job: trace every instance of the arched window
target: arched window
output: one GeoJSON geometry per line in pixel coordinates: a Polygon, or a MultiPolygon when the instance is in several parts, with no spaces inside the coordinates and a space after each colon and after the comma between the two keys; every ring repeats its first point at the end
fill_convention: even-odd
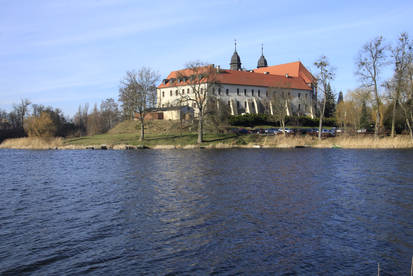
{"type": "Polygon", "coordinates": [[[162,91],[162,97],[165,97],[165,93],[166,92],[162,91]]]}
{"type": "Polygon", "coordinates": [[[172,92],[173,93],[171,89],[170,91],[170,96],[172,96],[172,92]]]}
{"type": "Polygon", "coordinates": [[[218,94],[221,95],[221,88],[218,88],[218,94]]]}
{"type": "Polygon", "coordinates": [[[237,88],[237,95],[239,96],[240,95],[239,88],[237,88]]]}
{"type": "Polygon", "coordinates": [[[244,96],[247,96],[247,89],[244,89],[244,96]]]}
{"type": "Polygon", "coordinates": [[[175,93],[176,96],[178,96],[178,90],[176,90],[175,93]]]}
{"type": "Polygon", "coordinates": [[[229,89],[226,89],[226,94],[228,97],[229,93],[229,89]]]}
{"type": "Polygon", "coordinates": [[[251,92],[252,96],[254,96],[254,89],[252,89],[251,92]]]}
{"type": "Polygon", "coordinates": [[[258,97],[260,97],[260,90],[258,90],[258,97]]]}

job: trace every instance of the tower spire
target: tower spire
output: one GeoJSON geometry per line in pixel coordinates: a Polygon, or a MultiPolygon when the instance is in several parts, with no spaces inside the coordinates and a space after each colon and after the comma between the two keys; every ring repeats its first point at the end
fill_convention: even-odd
{"type": "Polygon", "coordinates": [[[266,67],[268,66],[267,61],[264,56],[263,53],[263,43],[261,43],[261,55],[258,61],[257,68],[266,67]]]}
{"type": "Polygon", "coordinates": [[[230,69],[233,70],[241,70],[241,61],[239,56],[237,52],[237,41],[238,40],[234,39],[234,45],[235,47],[234,52],[231,59],[230,65],[230,69]]]}

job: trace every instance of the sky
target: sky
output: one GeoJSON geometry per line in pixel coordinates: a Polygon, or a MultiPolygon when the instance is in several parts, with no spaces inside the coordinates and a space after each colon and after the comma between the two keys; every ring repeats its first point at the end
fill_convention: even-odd
{"type": "MultiPolygon", "coordinates": [[[[323,55],[327,56],[336,73],[332,86],[336,93],[357,88],[360,83],[355,73],[355,60],[362,46],[368,41],[380,35],[390,44],[394,43],[401,32],[408,32],[413,38],[413,1],[350,0],[346,1],[251,1],[237,0],[179,1],[99,0],[15,0],[0,0],[0,109],[11,111],[13,104],[26,97],[33,103],[59,108],[68,116],[74,116],[80,104],[100,104],[105,98],[113,98],[117,100],[120,81],[128,70],[136,70],[144,66],[148,66],[159,73],[163,80],[171,71],[184,68],[186,63],[197,60],[229,68],[230,59],[234,50],[234,39],[237,39],[237,48],[243,67],[247,69],[256,68],[263,43],[265,56],[270,66],[300,60],[311,72],[316,73],[313,62],[323,55]]],[[[382,80],[391,77],[391,64],[382,74],[382,80]]]]}

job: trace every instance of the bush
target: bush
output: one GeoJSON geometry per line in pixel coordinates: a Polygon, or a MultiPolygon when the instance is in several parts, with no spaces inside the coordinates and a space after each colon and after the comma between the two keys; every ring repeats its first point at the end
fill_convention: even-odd
{"type": "Polygon", "coordinates": [[[246,114],[244,115],[233,115],[229,117],[229,123],[234,126],[247,126],[252,127],[258,125],[268,124],[268,118],[266,114],[246,114]]]}
{"type": "Polygon", "coordinates": [[[55,136],[57,128],[50,115],[48,112],[43,112],[37,117],[33,116],[26,119],[24,123],[24,128],[29,137],[51,137],[55,136]]]}

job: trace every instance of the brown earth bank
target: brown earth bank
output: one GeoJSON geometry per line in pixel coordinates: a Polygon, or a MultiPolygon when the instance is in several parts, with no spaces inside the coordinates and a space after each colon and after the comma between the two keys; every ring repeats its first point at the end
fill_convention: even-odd
{"type": "Polygon", "coordinates": [[[388,137],[379,138],[367,137],[355,137],[351,136],[347,137],[343,137],[324,138],[321,141],[314,137],[308,136],[295,137],[271,136],[254,136],[254,140],[246,135],[227,138],[222,142],[206,142],[200,145],[196,144],[174,144],[174,140],[168,143],[168,140],[162,140],[162,144],[155,144],[145,145],[145,143],[140,145],[120,143],[102,144],[75,144],[63,138],[23,138],[7,139],[0,144],[0,148],[17,149],[41,149],[45,150],[52,149],[95,149],[108,150],[106,149],[121,150],[152,149],[200,149],[198,148],[213,149],[246,148],[333,148],[356,149],[406,149],[413,148],[413,140],[408,136],[398,136],[394,138],[388,137]]]}

